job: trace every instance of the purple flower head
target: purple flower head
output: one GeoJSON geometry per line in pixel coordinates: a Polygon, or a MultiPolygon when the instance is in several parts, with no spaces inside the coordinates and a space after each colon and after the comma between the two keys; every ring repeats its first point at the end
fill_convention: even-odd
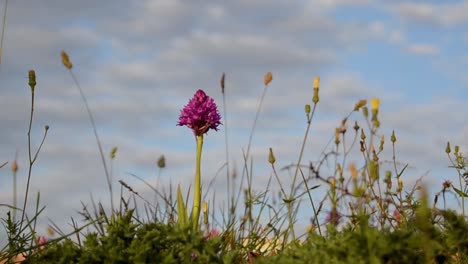
{"type": "Polygon", "coordinates": [[[195,136],[199,136],[204,134],[210,129],[218,130],[218,126],[221,124],[220,120],[221,118],[218,112],[217,107],[213,99],[206,95],[203,90],[198,90],[193,97],[189,102],[181,111],[179,119],[178,126],[186,126],[192,129],[195,136]]]}

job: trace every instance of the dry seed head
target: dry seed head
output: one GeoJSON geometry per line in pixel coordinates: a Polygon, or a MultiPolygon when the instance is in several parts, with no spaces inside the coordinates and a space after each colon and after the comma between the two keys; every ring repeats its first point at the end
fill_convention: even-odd
{"type": "Polygon", "coordinates": [[[113,159],[115,158],[116,153],[118,149],[117,147],[113,147],[110,154],[110,158],[113,159]]]}
{"type": "Polygon", "coordinates": [[[357,132],[359,129],[360,128],[356,120],[355,123],[353,127],[353,129],[357,132]]]}
{"type": "Polygon", "coordinates": [[[225,73],[223,72],[220,82],[221,88],[222,89],[222,93],[224,94],[225,84],[225,73]]]}
{"type": "Polygon", "coordinates": [[[265,75],[264,79],[264,83],[266,87],[271,81],[272,81],[273,77],[271,72],[269,72],[265,75]]]}
{"type": "Polygon", "coordinates": [[[49,226],[47,229],[47,234],[48,232],[49,236],[51,236],[55,235],[55,232],[53,228],[49,226]]]}
{"type": "Polygon", "coordinates": [[[354,111],[358,111],[359,109],[367,104],[367,100],[363,100],[365,99],[361,100],[357,103],[356,104],[354,108],[354,111]]]}
{"type": "Polygon", "coordinates": [[[65,67],[70,70],[73,66],[71,62],[67,53],[63,50],[62,49],[61,54],[62,62],[65,67]]]}
{"type": "Polygon", "coordinates": [[[234,168],[232,170],[232,174],[231,175],[233,179],[236,179],[238,175],[237,169],[235,165],[234,168]]]}
{"type": "Polygon", "coordinates": [[[383,151],[384,143],[384,137],[382,134],[380,142],[379,151],[383,151]]]}
{"type": "Polygon", "coordinates": [[[13,173],[16,173],[18,170],[18,165],[16,160],[14,160],[11,166],[11,169],[13,173]]]}
{"type": "Polygon", "coordinates": [[[356,180],[358,176],[358,172],[355,164],[353,163],[352,162],[349,166],[350,172],[351,170],[351,175],[353,180],[356,180]]]}

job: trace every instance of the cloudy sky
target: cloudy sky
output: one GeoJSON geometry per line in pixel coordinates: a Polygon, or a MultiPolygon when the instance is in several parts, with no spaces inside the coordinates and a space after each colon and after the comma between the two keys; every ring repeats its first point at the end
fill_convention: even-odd
{"type": "MultiPolygon", "coordinates": [[[[108,205],[108,195],[105,176],[92,130],[84,105],[69,73],[60,62],[60,50],[67,50],[74,65],[73,70],[90,103],[106,155],[116,145],[118,150],[113,166],[115,188],[119,190],[117,180],[123,179],[144,195],[152,197],[151,191],[128,174],[133,173],[155,185],[159,176],[156,161],[164,153],[168,167],[160,173],[159,185],[180,184],[186,191],[193,178],[195,143],[191,130],[176,126],[180,110],[198,89],[202,89],[217,101],[221,112],[223,108],[219,79],[225,71],[227,119],[230,161],[241,170],[242,152],[246,147],[263,85],[263,75],[271,70],[274,79],[269,86],[254,136],[251,154],[254,161],[254,184],[263,188],[272,172],[267,160],[269,146],[275,150],[278,169],[297,160],[306,125],[303,105],[311,103],[313,76],[321,76],[320,100],[305,152],[304,163],[319,159],[335,129],[359,99],[381,98],[379,135],[389,136],[394,129],[397,136],[397,160],[410,165],[403,177],[411,181],[423,175],[432,192],[439,190],[443,180],[459,181],[455,171],[447,169],[449,162],[444,151],[447,140],[458,145],[466,154],[468,147],[468,118],[466,114],[468,95],[468,1],[407,1],[351,0],[284,1],[250,0],[226,1],[138,0],[80,0],[15,0],[8,3],[0,77],[0,162],[11,162],[0,170],[1,203],[11,203],[12,190],[10,165],[18,152],[19,197],[23,197],[28,168],[27,135],[31,97],[27,81],[27,71],[34,68],[37,76],[36,103],[32,134],[33,150],[40,144],[45,124],[51,126],[45,143],[34,167],[31,182],[31,206],[37,192],[41,191],[41,203],[47,207],[43,217],[65,226],[81,207],[81,201],[89,205],[90,194],[108,205]]],[[[226,172],[219,173],[225,162],[225,126],[218,132],[212,131],[205,137],[203,171],[205,185],[216,177],[210,196],[216,193],[218,201],[226,198],[226,172]]],[[[353,114],[349,120],[363,122],[361,114],[353,114]]],[[[391,150],[388,144],[383,158],[391,159],[391,150]]],[[[358,162],[362,159],[355,155],[348,160],[358,162]]],[[[286,183],[289,178],[288,172],[281,172],[286,183]]],[[[5,1],[1,0],[2,14],[5,1]]]]}

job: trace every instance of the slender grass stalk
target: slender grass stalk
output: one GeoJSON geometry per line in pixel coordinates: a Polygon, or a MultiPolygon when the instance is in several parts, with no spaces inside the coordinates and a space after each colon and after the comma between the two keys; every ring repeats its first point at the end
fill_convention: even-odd
{"type": "Polygon", "coordinates": [[[17,151],[15,154],[15,160],[14,160],[12,165],[11,168],[13,175],[13,209],[14,207],[13,214],[13,222],[16,222],[17,206],[17,173],[18,169],[17,160],[17,151]]]}
{"type": "Polygon", "coordinates": [[[32,173],[32,168],[36,160],[46,138],[49,127],[47,124],[45,127],[45,131],[43,137],[39,146],[33,157],[32,153],[31,140],[31,135],[32,125],[34,114],[34,106],[36,79],[35,73],[32,69],[29,72],[29,85],[31,89],[31,100],[30,117],[28,131],[27,135],[28,139],[28,151],[29,161],[28,176],[27,181],[24,201],[22,211],[21,221],[20,226],[22,227],[25,215],[27,203],[31,177],[32,173]]]}
{"type": "Polygon", "coordinates": [[[225,92],[225,73],[223,73],[221,79],[220,83],[222,92],[224,123],[225,145],[226,168],[227,191],[227,197],[228,219],[228,227],[230,226],[233,220],[233,211],[231,207],[231,194],[231,185],[230,168],[229,155],[228,136],[227,113],[226,97],[225,92]]]}
{"type": "Polygon", "coordinates": [[[259,116],[264,100],[268,86],[272,79],[272,76],[270,72],[265,76],[264,88],[259,102],[253,124],[250,132],[249,139],[246,152],[245,151],[244,160],[244,165],[241,180],[239,187],[238,193],[235,201],[233,205],[233,207],[237,207],[239,200],[241,194],[244,177],[248,174],[248,161],[250,153],[250,150],[254,133],[258,120],[259,116]]]}
{"type": "Polygon", "coordinates": [[[2,62],[3,48],[4,40],[4,36],[6,25],[6,18],[7,14],[8,0],[5,0],[4,5],[4,10],[2,18],[2,28],[0,36],[0,71],[1,69],[2,62]]]}
{"type": "Polygon", "coordinates": [[[76,86],[85,105],[88,115],[90,121],[93,129],[93,131],[98,147],[105,174],[110,195],[111,211],[114,212],[113,192],[111,176],[108,169],[103,149],[97,131],[96,126],[93,115],[90,108],[86,97],[72,69],[72,65],[67,54],[63,50],[61,54],[62,58],[62,61],[64,65],[68,70],[74,82],[75,86],[76,86]]]}

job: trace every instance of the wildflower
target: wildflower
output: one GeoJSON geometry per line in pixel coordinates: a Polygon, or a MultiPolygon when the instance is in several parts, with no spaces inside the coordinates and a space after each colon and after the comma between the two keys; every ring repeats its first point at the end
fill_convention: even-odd
{"type": "Polygon", "coordinates": [[[220,120],[221,118],[218,112],[217,107],[213,99],[206,95],[203,90],[198,90],[193,97],[189,102],[181,111],[179,119],[178,126],[186,126],[192,129],[195,136],[199,136],[204,134],[210,129],[218,130],[218,126],[221,124],[220,120]]]}
{"type": "Polygon", "coordinates": [[[214,230],[211,230],[204,235],[204,240],[207,241],[218,236],[219,236],[220,232],[216,229],[212,229],[214,230]]]}
{"type": "Polygon", "coordinates": [[[380,103],[380,99],[376,98],[372,98],[371,101],[371,110],[378,110],[379,108],[380,103]]]}
{"type": "Polygon", "coordinates": [[[45,245],[43,244],[45,244],[50,240],[47,237],[43,236],[39,236],[38,240],[37,238],[37,243],[40,247],[39,248],[40,250],[44,250],[45,249],[45,245]]]}
{"type": "Polygon", "coordinates": [[[331,210],[327,215],[325,221],[325,223],[329,223],[335,226],[337,226],[339,223],[341,218],[341,214],[335,210],[331,210]]]}

